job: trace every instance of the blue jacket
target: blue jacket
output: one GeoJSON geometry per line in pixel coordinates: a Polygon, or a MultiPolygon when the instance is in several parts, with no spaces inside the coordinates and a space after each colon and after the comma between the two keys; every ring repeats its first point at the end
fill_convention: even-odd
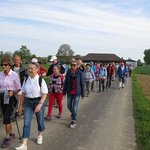
{"type": "Polygon", "coordinates": [[[91,68],[92,71],[93,69],[94,74],[96,72],[96,68],[93,64],[90,68],[91,68]]]}
{"type": "Polygon", "coordinates": [[[106,79],[107,75],[107,69],[105,68],[100,68],[97,75],[98,77],[98,78],[102,79],[106,79]]]}
{"type": "Polygon", "coordinates": [[[127,72],[125,65],[123,71],[120,65],[117,72],[117,73],[119,77],[125,77],[125,76],[127,72]]]}
{"type": "MultiPolygon", "coordinates": [[[[80,95],[83,97],[85,96],[85,86],[84,75],[78,68],[76,72],[77,82],[77,90],[76,88],[77,93],[75,94],[80,95]]],[[[71,70],[68,70],[67,74],[66,74],[64,86],[63,93],[65,96],[67,92],[68,94],[70,91],[70,86],[69,88],[70,84],[70,82],[69,84],[71,75],[71,70]]]]}

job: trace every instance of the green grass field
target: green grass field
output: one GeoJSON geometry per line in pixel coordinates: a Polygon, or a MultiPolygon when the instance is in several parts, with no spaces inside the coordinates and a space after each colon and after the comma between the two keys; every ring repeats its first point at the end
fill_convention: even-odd
{"type": "Polygon", "coordinates": [[[136,67],[133,71],[133,73],[137,74],[141,74],[150,75],[150,66],[140,66],[136,67]]]}
{"type": "Polygon", "coordinates": [[[140,83],[137,81],[136,74],[150,74],[149,70],[150,68],[148,67],[137,67],[135,70],[133,75],[132,76],[132,81],[133,89],[132,87],[133,93],[133,97],[134,109],[135,125],[136,135],[137,149],[140,150],[150,150],[150,99],[147,99],[145,95],[144,94],[143,89],[141,87],[140,83]]]}

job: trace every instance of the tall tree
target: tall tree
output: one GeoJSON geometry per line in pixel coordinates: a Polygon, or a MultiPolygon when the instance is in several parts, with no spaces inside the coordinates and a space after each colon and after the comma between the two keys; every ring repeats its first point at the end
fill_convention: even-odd
{"type": "Polygon", "coordinates": [[[140,59],[138,59],[137,62],[137,66],[142,66],[142,63],[140,59]]]}
{"type": "Polygon", "coordinates": [[[145,54],[144,59],[144,60],[147,65],[150,65],[150,49],[146,49],[144,52],[144,56],[145,54]]]}
{"type": "Polygon", "coordinates": [[[33,57],[37,57],[36,56],[35,54],[31,54],[30,50],[26,47],[28,46],[22,45],[20,49],[15,51],[14,54],[14,55],[17,54],[22,57],[22,61],[25,63],[29,62],[33,57]]]}
{"type": "Polygon", "coordinates": [[[59,56],[74,56],[74,52],[75,53],[71,48],[70,45],[66,44],[62,44],[58,50],[58,51],[56,55],[59,56]]]}
{"type": "Polygon", "coordinates": [[[48,55],[47,58],[47,62],[50,62],[51,56],[52,55],[48,55]]]}
{"type": "Polygon", "coordinates": [[[0,51],[0,60],[2,57],[4,52],[2,51],[0,51]]]}

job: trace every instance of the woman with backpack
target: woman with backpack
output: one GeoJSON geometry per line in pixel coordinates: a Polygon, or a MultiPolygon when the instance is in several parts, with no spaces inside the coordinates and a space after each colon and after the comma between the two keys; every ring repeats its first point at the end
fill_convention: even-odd
{"type": "Polygon", "coordinates": [[[95,79],[95,75],[94,72],[90,67],[90,63],[87,63],[86,66],[86,68],[84,72],[85,82],[86,89],[87,93],[87,98],[89,96],[90,92],[90,88],[92,83],[95,79]]]}
{"type": "Polygon", "coordinates": [[[98,72],[97,77],[99,81],[99,91],[97,92],[101,92],[102,89],[104,92],[105,86],[105,82],[107,78],[107,71],[103,64],[100,64],[100,68],[98,72]]]}
{"type": "Polygon", "coordinates": [[[23,104],[24,102],[24,122],[22,140],[23,138],[21,146],[14,148],[17,150],[27,150],[27,145],[28,139],[30,135],[31,125],[31,123],[34,113],[36,116],[38,127],[38,131],[37,144],[41,144],[43,143],[43,139],[42,132],[43,132],[45,128],[44,121],[44,115],[45,101],[48,91],[48,89],[45,80],[43,79],[38,75],[39,65],[38,63],[33,63],[29,65],[29,72],[30,76],[24,81],[21,91],[22,91],[22,94],[19,101],[18,112],[21,113],[22,113],[23,104]]]}
{"type": "Polygon", "coordinates": [[[56,65],[56,67],[55,65],[53,69],[53,73],[50,77],[49,93],[49,104],[48,108],[47,117],[44,118],[47,120],[51,120],[52,114],[52,109],[56,98],[57,105],[58,103],[59,112],[57,118],[61,118],[62,116],[62,107],[63,109],[62,103],[63,95],[62,90],[63,92],[64,77],[61,73],[60,75],[60,66],[56,65]]]}

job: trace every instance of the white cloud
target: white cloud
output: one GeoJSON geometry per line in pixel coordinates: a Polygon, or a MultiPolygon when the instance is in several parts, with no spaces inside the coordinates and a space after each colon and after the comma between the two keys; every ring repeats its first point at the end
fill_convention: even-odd
{"type": "MultiPolygon", "coordinates": [[[[7,42],[5,42],[5,39],[0,41],[0,44],[2,48],[6,49],[11,46],[17,47],[17,44],[21,44],[26,43],[27,47],[29,44],[31,48],[36,49],[38,55],[43,54],[39,51],[45,48],[45,55],[49,54],[48,49],[52,48],[56,50],[63,43],[68,43],[75,49],[76,53],[80,53],[82,49],[83,50],[81,54],[85,54],[90,51],[94,52],[103,52],[103,50],[106,50],[128,57],[128,55],[136,59],[138,58],[142,58],[142,52],[141,51],[149,46],[150,32],[150,22],[148,18],[140,16],[136,16],[137,14],[139,15],[144,9],[139,7],[133,11],[133,15],[119,13],[119,15],[111,4],[105,5],[107,4],[100,5],[96,4],[91,1],[92,6],[87,3],[67,1],[55,1],[51,2],[47,1],[37,4],[33,2],[32,4],[23,2],[19,3],[14,1],[14,3],[5,3],[0,6],[0,18],[3,17],[3,19],[1,19],[0,30],[1,39],[8,36],[7,42]],[[10,41],[10,40],[14,40],[14,44],[10,41]],[[136,50],[138,55],[135,56],[136,50]],[[130,53],[132,49],[134,53],[130,53]]],[[[53,55],[57,51],[52,51],[53,55]]]]}

